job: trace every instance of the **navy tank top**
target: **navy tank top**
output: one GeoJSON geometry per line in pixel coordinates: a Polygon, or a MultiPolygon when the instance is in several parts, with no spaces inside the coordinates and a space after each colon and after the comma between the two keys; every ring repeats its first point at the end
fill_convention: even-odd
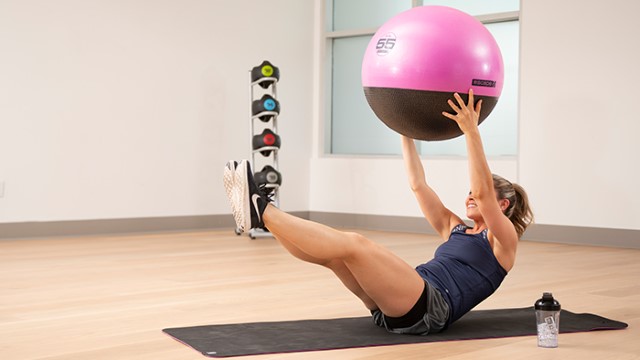
{"type": "Polygon", "coordinates": [[[468,312],[474,307],[495,292],[505,277],[507,272],[498,262],[488,241],[486,229],[478,234],[465,234],[466,226],[461,224],[453,229],[448,240],[438,247],[432,260],[416,267],[416,271],[427,281],[440,291],[450,308],[450,315],[447,326],[468,312]]]}

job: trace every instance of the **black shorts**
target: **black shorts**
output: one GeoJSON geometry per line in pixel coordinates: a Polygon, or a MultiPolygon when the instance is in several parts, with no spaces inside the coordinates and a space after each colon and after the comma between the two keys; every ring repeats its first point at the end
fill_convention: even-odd
{"type": "Polygon", "coordinates": [[[422,294],[416,303],[409,312],[401,317],[390,317],[385,315],[379,310],[373,310],[372,312],[374,323],[379,326],[385,328],[390,332],[402,334],[425,335],[442,331],[446,326],[450,313],[448,304],[444,299],[441,293],[425,280],[425,286],[422,294]]]}

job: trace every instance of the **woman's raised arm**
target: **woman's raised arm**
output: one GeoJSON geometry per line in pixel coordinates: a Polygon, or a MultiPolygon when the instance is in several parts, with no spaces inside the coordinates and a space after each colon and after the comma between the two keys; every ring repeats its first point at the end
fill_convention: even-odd
{"type": "Polygon", "coordinates": [[[445,240],[447,240],[452,229],[455,225],[463,223],[461,219],[444,206],[440,199],[430,186],[427,185],[424,169],[422,163],[415,146],[414,140],[402,135],[402,149],[405,166],[410,186],[425,217],[437,233],[445,240]]]}

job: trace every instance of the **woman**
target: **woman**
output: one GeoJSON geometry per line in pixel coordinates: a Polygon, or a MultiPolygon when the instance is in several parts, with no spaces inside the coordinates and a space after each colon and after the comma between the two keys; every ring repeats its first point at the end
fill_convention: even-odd
{"type": "Polygon", "coordinates": [[[224,181],[238,228],[244,230],[265,226],[292,255],[304,261],[324,266],[332,270],[348,289],[358,296],[371,312],[375,323],[391,332],[424,335],[441,331],[493,293],[514,265],[518,240],[532,219],[526,194],[521,187],[491,174],[484,152],[478,128],[478,121],[482,100],[474,107],[473,93],[470,89],[468,105],[455,93],[456,103],[448,102],[455,114],[442,113],[456,123],[465,135],[468,153],[471,190],[466,199],[467,217],[475,223],[473,227],[466,227],[462,219],[447,209],[426,182],[422,165],[413,141],[407,137],[402,138],[403,155],[411,187],[427,220],[445,241],[436,251],[434,259],[414,268],[385,248],[356,233],[338,231],[324,225],[292,216],[273,206],[264,192],[255,185],[249,163],[245,160],[240,163],[229,162],[225,168],[224,181]]]}

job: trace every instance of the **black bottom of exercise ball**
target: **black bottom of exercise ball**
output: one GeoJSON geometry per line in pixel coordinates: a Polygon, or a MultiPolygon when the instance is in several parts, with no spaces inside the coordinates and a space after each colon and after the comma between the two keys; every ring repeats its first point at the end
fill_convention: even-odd
{"type": "MultiPolygon", "coordinates": [[[[401,134],[414,139],[432,141],[451,139],[463,135],[456,122],[444,116],[442,112],[454,113],[446,101],[450,99],[457,103],[454,98],[454,92],[446,92],[400,89],[392,88],[365,87],[364,90],[367,101],[377,117],[391,129],[401,134]]],[[[483,100],[479,123],[485,119],[497,104],[498,97],[481,96],[475,95],[474,101],[483,100]]],[[[463,100],[468,102],[468,94],[459,93],[463,100]]]]}

